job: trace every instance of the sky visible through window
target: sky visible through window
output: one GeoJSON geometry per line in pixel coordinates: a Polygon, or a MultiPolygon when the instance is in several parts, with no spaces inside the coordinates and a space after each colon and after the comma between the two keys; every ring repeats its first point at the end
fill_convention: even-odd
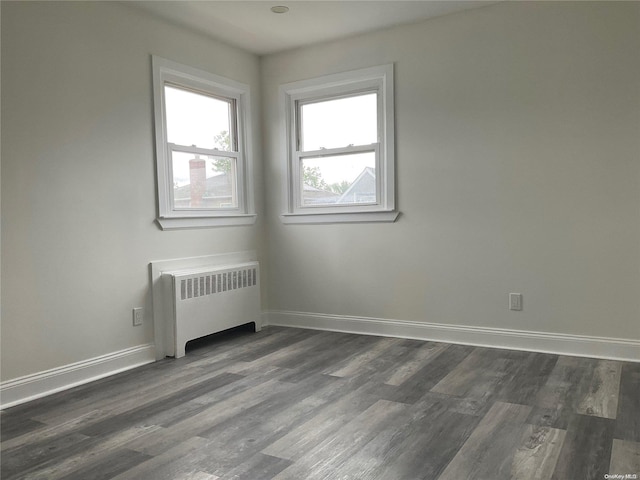
{"type": "Polygon", "coordinates": [[[368,94],[311,103],[306,103],[301,106],[302,126],[301,130],[302,142],[302,150],[307,151],[318,150],[322,148],[334,148],[345,147],[349,145],[365,145],[377,142],[377,96],[374,92],[368,94]]]}

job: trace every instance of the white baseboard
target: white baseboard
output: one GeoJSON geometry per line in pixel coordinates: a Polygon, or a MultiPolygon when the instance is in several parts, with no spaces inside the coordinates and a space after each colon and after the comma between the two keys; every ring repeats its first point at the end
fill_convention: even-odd
{"type": "Polygon", "coordinates": [[[269,311],[263,313],[263,325],[283,326],[342,332],[405,338],[488,347],[586,357],[640,362],[640,340],[629,340],[625,339],[526,331],[506,329],[439,324],[376,318],[333,315],[315,313],[288,311],[269,311]]]}
{"type": "Polygon", "coordinates": [[[155,348],[151,343],[134,347],[56,368],[10,380],[0,384],[0,409],[4,409],[83,384],[155,361],[155,348]]]}

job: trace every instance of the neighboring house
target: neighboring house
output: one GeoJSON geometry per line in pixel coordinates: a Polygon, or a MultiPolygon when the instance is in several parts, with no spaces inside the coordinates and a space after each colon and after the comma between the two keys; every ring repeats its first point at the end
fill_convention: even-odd
{"type": "Polygon", "coordinates": [[[303,191],[304,203],[306,205],[315,205],[336,204],[341,195],[331,191],[319,189],[304,183],[304,193],[303,191]]]}
{"type": "Polygon", "coordinates": [[[216,175],[206,178],[204,188],[204,192],[200,199],[194,199],[192,195],[192,184],[187,184],[174,189],[174,204],[176,208],[185,208],[197,206],[204,208],[222,208],[234,206],[233,197],[233,182],[231,176],[226,173],[216,175]],[[199,205],[193,205],[198,200],[199,205]]]}
{"type": "Polygon", "coordinates": [[[340,204],[365,203],[376,203],[376,188],[375,169],[371,167],[365,167],[365,168],[335,203],[340,204]]]}
{"type": "Polygon", "coordinates": [[[365,167],[363,170],[350,185],[345,192],[341,194],[333,192],[329,190],[324,190],[305,184],[303,196],[305,205],[347,204],[376,203],[376,188],[375,169],[371,167],[365,167]]]}

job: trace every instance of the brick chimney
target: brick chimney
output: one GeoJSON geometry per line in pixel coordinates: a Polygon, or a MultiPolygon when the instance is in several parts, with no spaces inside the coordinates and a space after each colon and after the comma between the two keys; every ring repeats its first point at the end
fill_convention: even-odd
{"type": "Polygon", "coordinates": [[[203,197],[206,191],[206,164],[205,160],[200,159],[199,155],[195,155],[197,156],[189,161],[190,181],[190,207],[198,207],[202,206],[203,197]]]}

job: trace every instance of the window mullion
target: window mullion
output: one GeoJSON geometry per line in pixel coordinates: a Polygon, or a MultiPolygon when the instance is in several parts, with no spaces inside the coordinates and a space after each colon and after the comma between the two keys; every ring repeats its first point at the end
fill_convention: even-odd
{"type": "Polygon", "coordinates": [[[170,143],[168,143],[169,151],[178,151],[180,152],[197,154],[209,156],[218,156],[229,157],[237,159],[239,156],[239,152],[235,151],[230,151],[213,149],[209,149],[192,146],[181,145],[170,143]]]}
{"type": "Polygon", "coordinates": [[[376,151],[379,149],[379,143],[371,143],[373,144],[359,145],[350,145],[345,147],[329,148],[323,148],[319,150],[307,151],[299,151],[299,156],[310,157],[335,156],[339,155],[360,153],[376,151]]]}
{"type": "Polygon", "coordinates": [[[232,107],[230,110],[230,128],[232,131],[228,132],[230,140],[230,147],[232,151],[239,151],[239,125],[237,111],[237,100],[233,98],[232,103],[232,107]]]}
{"type": "Polygon", "coordinates": [[[302,119],[301,110],[302,104],[299,102],[294,102],[293,116],[294,120],[295,132],[295,151],[301,151],[303,146],[302,143],[302,119]]]}
{"type": "Polygon", "coordinates": [[[303,152],[297,151],[293,155],[294,159],[292,167],[292,177],[296,180],[292,182],[293,192],[293,198],[294,208],[297,209],[301,208],[303,203],[302,198],[303,193],[304,189],[304,180],[303,169],[301,164],[302,160],[305,156],[303,152]]]}

